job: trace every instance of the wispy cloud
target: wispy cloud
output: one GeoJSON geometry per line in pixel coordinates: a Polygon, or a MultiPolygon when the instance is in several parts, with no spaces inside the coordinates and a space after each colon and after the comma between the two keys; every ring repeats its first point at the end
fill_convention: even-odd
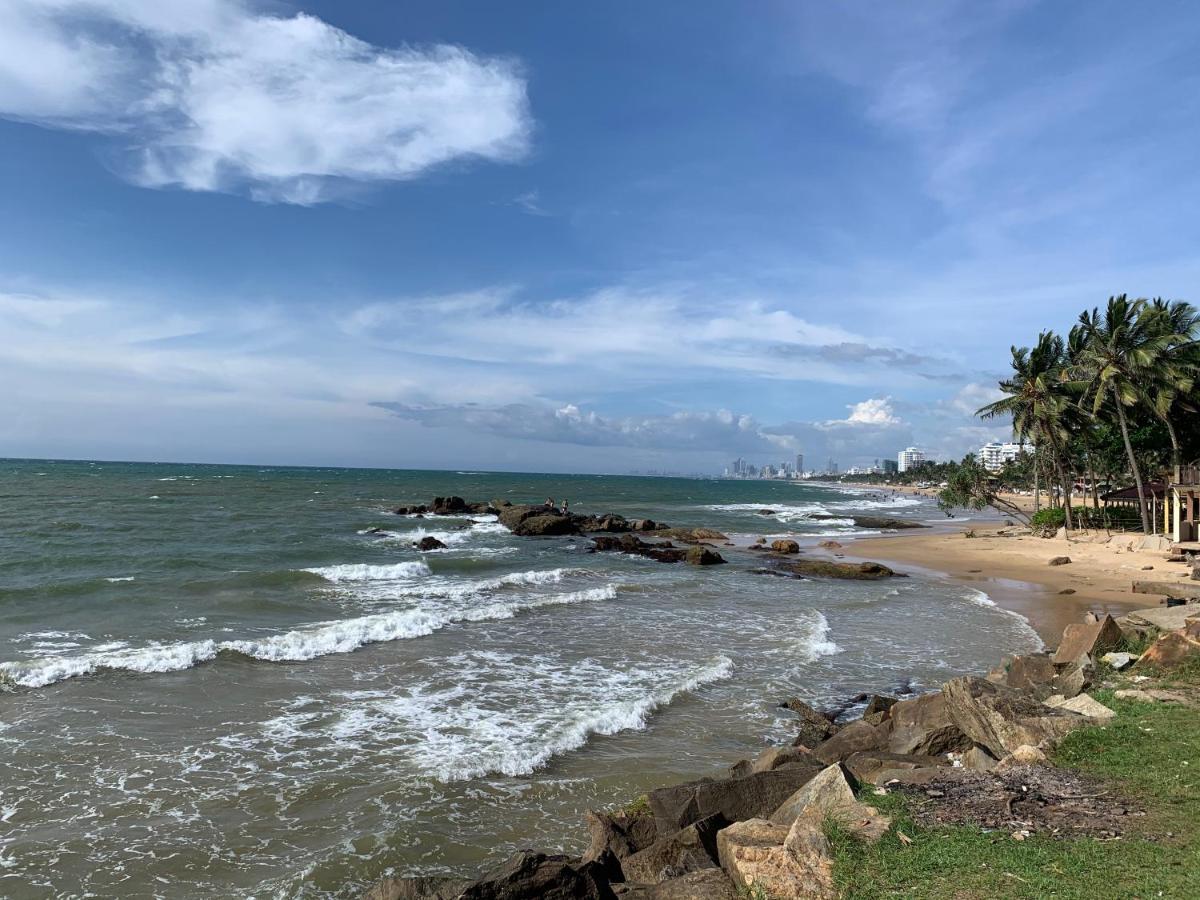
{"type": "Polygon", "coordinates": [[[411,179],[442,163],[475,158],[497,161],[517,160],[526,152],[532,125],[521,67],[511,59],[479,57],[458,46],[379,48],[309,15],[279,16],[255,13],[237,0],[175,0],[169,4],[136,0],[9,0],[0,6],[0,115],[49,127],[109,133],[126,149],[116,167],[136,183],[151,187],[176,186],[195,191],[246,191],[258,200],[310,204],[326,200],[350,184],[411,179]]]}
{"type": "Polygon", "coordinates": [[[521,194],[514,198],[513,204],[523,211],[530,215],[542,217],[549,217],[554,215],[542,205],[539,191],[535,189],[521,194]]]}

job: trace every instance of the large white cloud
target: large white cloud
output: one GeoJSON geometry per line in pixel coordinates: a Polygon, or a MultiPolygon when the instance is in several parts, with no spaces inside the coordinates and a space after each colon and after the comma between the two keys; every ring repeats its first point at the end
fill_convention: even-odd
{"type": "Polygon", "coordinates": [[[410,179],[436,165],[459,159],[514,160],[526,152],[531,126],[525,83],[518,64],[508,59],[482,58],[456,46],[390,49],[373,46],[310,15],[277,16],[258,13],[234,0],[7,0],[0,4],[0,115],[52,127],[119,134],[130,154],[117,166],[139,184],[207,191],[247,189],[258,199],[308,204],[318,202],[348,183],[410,179]]]}

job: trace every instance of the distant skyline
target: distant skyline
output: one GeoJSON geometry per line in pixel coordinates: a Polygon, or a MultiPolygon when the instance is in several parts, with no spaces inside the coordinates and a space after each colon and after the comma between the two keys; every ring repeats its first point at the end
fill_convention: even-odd
{"type": "Polygon", "coordinates": [[[1009,437],[1005,424],[974,419],[1008,365],[1008,351],[1120,292],[1200,301],[1195,149],[1200,138],[1200,10],[1183,2],[932,2],[915,5],[801,2],[566,5],[198,0],[0,0],[0,456],[565,472],[720,471],[736,457],[866,464],[912,445],[945,459],[1009,437]]]}

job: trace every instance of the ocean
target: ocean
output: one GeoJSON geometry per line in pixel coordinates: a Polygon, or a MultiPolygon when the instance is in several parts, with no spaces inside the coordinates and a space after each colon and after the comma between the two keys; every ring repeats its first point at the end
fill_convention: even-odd
{"type": "Polygon", "coordinates": [[[1041,643],[1024,620],[995,606],[983,592],[930,574],[872,582],[785,579],[757,574],[754,554],[722,547],[729,565],[701,568],[589,550],[587,538],[517,539],[490,516],[411,519],[389,510],[442,495],[524,502],[569,498],[571,509],[721,529],[739,544],[786,535],[807,542],[865,534],[847,518],[813,519],[814,514],[874,513],[934,522],[944,517],[927,499],[787,482],[319,468],[0,460],[0,897],[351,897],[383,874],[471,873],[523,847],[583,849],[583,810],[627,802],[650,788],[708,774],[791,736],[794,718],[777,704],[794,695],[820,705],[866,691],[922,690],[1041,643]],[[411,544],[429,534],[447,548],[421,554],[411,544]]]}

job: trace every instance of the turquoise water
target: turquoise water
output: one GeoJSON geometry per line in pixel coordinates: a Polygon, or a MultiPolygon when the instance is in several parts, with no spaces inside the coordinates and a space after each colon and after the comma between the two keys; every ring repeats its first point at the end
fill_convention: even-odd
{"type": "Polygon", "coordinates": [[[813,513],[873,512],[934,521],[941,515],[924,501],[792,483],[649,478],[0,460],[0,718],[0,895],[16,897],[105,896],[348,896],[384,872],[468,872],[523,845],[579,850],[583,809],[623,801],[657,784],[707,774],[788,734],[788,719],[774,705],[792,694],[822,702],[911,680],[926,688],[995,656],[1039,644],[1028,626],[971,588],[928,577],[869,583],[803,581],[762,576],[753,553],[722,547],[731,564],[706,570],[589,551],[586,538],[519,539],[487,516],[418,519],[391,515],[390,508],[446,494],[520,502],[569,497],[572,509],[718,528],[743,547],[760,535],[850,539],[859,532],[848,519],[815,520],[813,513]],[[419,554],[411,542],[428,533],[448,549],[419,554]]]}

